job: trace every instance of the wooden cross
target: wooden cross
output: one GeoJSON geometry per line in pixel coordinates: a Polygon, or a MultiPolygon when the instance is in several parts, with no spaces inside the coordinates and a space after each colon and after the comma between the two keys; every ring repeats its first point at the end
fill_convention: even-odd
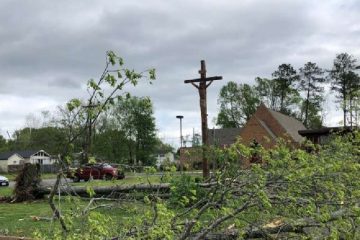
{"type": "Polygon", "coordinates": [[[202,133],[202,137],[203,147],[202,156],[203,164],[202,162],[203,168],[203,177],[204,179],[208,179],[210,175],[209,167],[208,162],[206,155],[206,152],[208,144],[208,136],[207,113],[207,93],[206,89],[211,85],[214,80],[222,80],[222,76],[208,77],[207,79],[206,74],[206,68],[205,61],[201,59],[201,69],[199,70],[200,78],[197,79],[185,80],[184,83],[190,83],[195,87],[198,89],[200,100],[201,119],[202,133]],[[198,85],[195,83],[199,83],[198,85]]]}

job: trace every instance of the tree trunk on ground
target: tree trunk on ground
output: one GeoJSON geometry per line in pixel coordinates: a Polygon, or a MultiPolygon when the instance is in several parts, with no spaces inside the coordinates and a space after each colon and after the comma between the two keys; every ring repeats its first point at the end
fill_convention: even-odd
{"type": "MultiPolygon", "coordinates": [[[[170,183],[162,183],[160,184],[138,184],[134,185],[112,186],[103,186],[93,187],[94,193],[95,191],[95,196],[101,196],[114,194],[119,193],[150,192],[155,192],[159,191],[161,193],[170,193],[170,183]]],[[[88,189],[84,186],[80,186],[76,187],[72,187],[68,189],[61,188],[61,195],[73,195],[88,196],[88,189]]],[[[43,194],[51,194],[51,189],[46,186],[41,186],[38,191],[43,194]]],[[[198,184],[200,187],[207,188],[215,185],[217,183],[202,183],[198,184]]]]}
{"type": "MultiPolygon", "coordinates": [[[[146,184],[142,184],[123,186],[105,186],[93,187],[96,196],[111,195],[109,194],[117,193],[121,193],[138,192],[136,191],[145,192],[149,192],[147,191],[154,192],[152,191],[169,192],[170,190],[170,186],[171,185],[163,183],[165,184],[151,184],[153,185],[146,184]]],[[[86,187],[73,187],[67,191],[61,190],[61,194],[64,195],[74,195],[76,194],[82,196],[87,196],[89,195],[86,187]]],[[[41,193],[46,194],[50,194],[51,190],[47,187],[43,186],[39,189],[41,193]]]]}

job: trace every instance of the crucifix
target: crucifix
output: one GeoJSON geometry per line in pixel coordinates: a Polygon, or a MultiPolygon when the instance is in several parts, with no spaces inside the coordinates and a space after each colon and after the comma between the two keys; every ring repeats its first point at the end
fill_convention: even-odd
{"type": "Polygon", "coordinates": [[[203,145],[202,152],[202,157],[203,177],[204,179],[208,179],[210,175],[209,167],[206,152],[208,144],[208,136],[207,113],[207,93],[206,89],[211,85],[214,80],[222,80],[222,76],[208,77],[207,79],[206,74],[206,68],[205,61],[201,59],[201,69],[199,70],[200,78],[197,79],[185,80],[184,83],[190,83],[195,87],[198,89],[200,100],[201,119],[202,133],[202,141],[203,145]],[[200,84],[195,84],[198,83],[200,84]]]}

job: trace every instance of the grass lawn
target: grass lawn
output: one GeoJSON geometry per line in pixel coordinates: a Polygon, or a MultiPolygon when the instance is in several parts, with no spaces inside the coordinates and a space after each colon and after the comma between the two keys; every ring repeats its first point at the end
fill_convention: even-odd
{"type": "MultiPolygon", "coordinates": [[[[0,197],[11,196],[12,194],[13,188],[7,187],[0,187],[0,197]]],[[[0,213],[0,223],[1,221],[1,211],[0,213]]]]}
{"type": "MultiPolygon", "coordinates": [[[[0,235],[6,235],[23,237],[32,237],[34,231],[36,230],[45,234],[56,228],[60,230],[60,225],[58,221],[42,220],[37,220],[43,218],[50,219],[52,215],[51,208],[46,200],[42,200],[29,203],[0,203],[0,235]]],[[[106,216],[111,217],[114,223],[118,224],[123,224],[127,222],[127,219],[137,214],[143,214],[144,209],[144,205],[137,203],[132,203],[126,202],[120,206],[109,209],[104,209],[94,210],[100,212],[106,216]]],[[[61,200],[61,209],[63,213],[69,213],[74,205],[64,200],[61,200]]],[[[81,201],[78,206],[83,208],[89,202],[85,201],[81,201]]],[[[73,223],[73,227],[79,226],[85,222],[79,221],[73,223]]]]}
{"type": "MultiPolygon", "coordinates": [[[[44,233],[49,233],[49,229],[59,228],[60,226],[58,222],[44,221],[35,221],[32,216],[49,218],[52,216],[52,212],[46,199],[28,203],[0,203],[0,235],[7,235],[31,237],[35,230],[39,230],[44,233]]],[[[145,207],[146,206],[138,202],[122,202],[120,207],[109,209],[101,209],[98,211],[112,218],[113,222],[120,226],[123,224],[129,224],[132,217],[143,214],[145,207]]],[[[162,179],[160,175],[154,175],[146,176],[142,174],[140,175],[127,175],[125,179],[112,181],[96,180],[87,182],[71,183],[74,186],[104,186],[119,185],[146,184],[149,180],[152,184],[163,182],[168,182],[169,179],[162,179]]],[[[67,197],[62,197],[61,205],[63,213],[71,211],[71,209],[75,205],[63,200],[67,197]]],[[[13,188],[8,187],[0,187],[0,196],[11,196],[13,188]]],[[[79,204],[83,206],[89,202],[84,201],[79,204]]],[[[178,173],[173,176],[173,178],[181,177],[178,173]]],[[[196,173],[189,175],[198,176],[202,176],[196,173]]],[[[75,224],[83,224],[82,222],[74,223],[75,224]]]]}
{"type": "Polygon", "coordinates": [[[0,235],[8,234],[18,236],[31,236],[32,232],[31,228],[32,229],[42,229],[44,230],[49,227],[50,222],[45,224],[41,221],[33,221],[31,216],[44,216],[48,217],[52,214],[49,205],[44,201],[38,201],[40,202],[22,203],[13,204],[7,203],[0,203],[0,235]]]}

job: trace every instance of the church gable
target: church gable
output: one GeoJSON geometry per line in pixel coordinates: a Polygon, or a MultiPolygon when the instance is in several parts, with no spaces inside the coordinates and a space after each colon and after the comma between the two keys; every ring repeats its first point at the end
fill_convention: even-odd
{"type": "Polygon", "coordinates": [[[262,103],[257,110],[244,127],[240,135],[246,145],[255,140],[256,141],[265,147],[268,148],[276,144],[276,138],[282,138],[287,139],[296,144],[300,143],[303,139],[298,133],[299,130],[305,129],[302,123],[297,120],[293,118],[269,109],[262,103]]]}

